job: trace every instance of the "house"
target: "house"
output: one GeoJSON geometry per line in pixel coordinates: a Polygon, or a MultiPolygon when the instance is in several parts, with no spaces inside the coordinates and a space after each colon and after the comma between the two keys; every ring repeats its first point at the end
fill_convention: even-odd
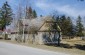
{"type": "Polygon", "coordinates": [[[43,17],[44,18],[41,17],[39,18],[43,18],[41,19],[43,20],[32,19],[34,20],[25,19],[21,19],[21,21],[19,23],[19,29],[21,32],[21,34],[20,34],[22,38],[21,39],[26,42],[37,44],[58,44],[58,43],[60,39],[60,30],[61,32],[59,25],[58,27],[57,21],[56,23],[53,19],[52,21],[52,17],[43,17]],[[51,27],[54,25],[55,25],[55,28],[51,27]],[[24,31],[23,33],[23,29],[24,27],[24,31]]]}
{"type": "Polygon", "coordinates": [[[29,41],[31,37],[31,39],[32,43],[41,44],[56,44],[60,43],[60,31],[61,31],[59,26],[58,26],[57,22],[52,21],[48,20],[46,21],[45,21],[41,27],[37,30],[35,34],[29,34],[29,41]],[[58,29],[53,29],[52,27],[55,23],[57,25],[55,27],[58,29]]]}

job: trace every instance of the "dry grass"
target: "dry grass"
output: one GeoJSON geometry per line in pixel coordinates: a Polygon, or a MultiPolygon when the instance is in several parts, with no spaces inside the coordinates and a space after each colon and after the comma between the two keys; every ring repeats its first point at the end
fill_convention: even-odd
{"type": "MultiPolygon", "coordinates": [[[[0,40],[2,41],[9,42],[10,43],[22,45],[31,47],[43,49],[53,51],[57,52],[55,51],[60,52],[67,53],[71,55],[85,55],[85,50],[83,50],[76,48],[65,48],[63,47],[64,45],[59,46],[61,47],[57,46],[57,47],[54,45],[51,46],[47,45],[39,45],[28,43],[18,43],[14,41],[4,40],[0,40]]],[[[61,41],[63,44],[67,44],[71,46],[75,46],[75,44],[85,45],[85,41],[77,40],[78,41],[73,40],[75,41],[71,40],[65,40],[61,41]]]]}

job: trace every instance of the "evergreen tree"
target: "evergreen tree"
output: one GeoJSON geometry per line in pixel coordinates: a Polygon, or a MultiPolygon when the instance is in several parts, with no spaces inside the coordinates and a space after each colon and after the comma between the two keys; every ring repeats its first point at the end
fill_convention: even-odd
{"type": "Polygon", "coordinates": [[[68,23],[66,18],[64,14],[62,17],[61,15],[59,22],[60,20],[60,25],[62,32],[63,35],[67,35],[67,31],[68,23]]]}
{"type": "Polygon", "coordinates": [[[32,14],[32,9],[33,8],[29,7],[29,13],[32,14]]]}
{"type": "Polygon", "coordinates": [[[35,10],[33,10],[33,18],[36,18],[37,16],[37,14],[35,10]]]}
{"type": "Polygon", "coordinates": [[[2,28],[2,21],[1,16],[2,18],[1,13],[1,8],[0,10],[0,31],[2,28]]]}
{"type": "Polygon", "coordinates": [[[33,12],[31,7],[30,6],[27,10],[28,17],[30,20],[33,16],[33,12]]]}
{"type": "Polygon", "coordinates": [[[60,27],[63,35],[71,36],[75,35],[75,31],[74,24],[73,25],[72,21],[70,17],[66,17],[65,15],[61,16],[62,17],[58,16],[56,17],[56,21],[60,27]]]}
{"type": "Polygon", "coordinates": [[[0,20],[2,16],[1,15],[1,7],[0,10],[0,20]]]}
{"type": "Polygon", "coordinates": [[[26,18],[29,19],[36,18],[37,16],[37,15],[36,11],[31,8],[31,5],[28,9],[28,7],[26,7],[26,18]]]}
{"type": "Polygon", "coordinates": [[[77,33],[76,32],[77,36],[83,36],[83,33],[82,32],[84,28],[83,27],[82,20],[80,19],[82,19],[79,15],[76,23],[77,33]]]}
{"type": "Polygon", "coordinates": [[[1,19],[3,23],[2,22],[3,26],[2,24],[2,30],[6,28],[6,26],[11,24],[12,18],[12,14],[13,16],[12,10],[9,4],[7,3],[9,2],[5,2],[2,7],[1,10],[1,17],[2,15],[1,19]]]}
{"type": "Polygon", "coordinates": [[[75,36],[76,34],[76,30],[75,26],[72,22],[71,18],[69,17],[67,17],[68,26],[67,27],[67,35],[70,36],[75,36]]]}
{"type": "Polygon", "coordinates": [[[40,17],[43,17],[41,14],[40,17]]]}

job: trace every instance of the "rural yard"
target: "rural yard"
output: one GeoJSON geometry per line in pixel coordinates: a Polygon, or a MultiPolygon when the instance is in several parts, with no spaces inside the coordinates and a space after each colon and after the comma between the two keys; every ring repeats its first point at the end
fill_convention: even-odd
{"type": "Polygon", "coordinates": [[[63,41],[61,41],[63,43],[63,45],[61,44],[61,46],[59,47],[59,46],[55,46],[55,45],[36,45],[36,44],[31,44],[31,43],[18,43],[14,41],[10,41],[10,40],[0,40],[0,54],[5,55],[5,54],[7,55],[7,54],[9,55],[13,53],[16,53],[15,55],[20,54],[21,55],[22,54],[23,55],[24,54],[24,52],[20,53],[19,52],[21,52],[21,51],[27,51],[25,53],[27,53],[25,54],[26,55],[26,54],[32,54],[33,55],[33,54],[36,54],[36,55],[41,54],[43,55],[43,53],[44,53],[44,55],[51,55],[52,54],[52,55],[59,55],[59,54],[62,55],[63,54],[63,55],[85,55],[85,41],[77,40],[77,41],[72,42],[71,40],[69,41],[69,40],[63,40],[63,41]],[[69,45],[74,47],[73,48],[70,48],[69,45]],[[32,53],[30,51],[29,49],[31,49],[33,51],[32,53]],[[27,48],[26,50],[22,48],[27,48]],[[77,44],[77,46],[74,45],[77,44]],[[50,54],[48,54],[50,52],[50,54]],[[10,46],[12,46],[10,47],[10,46]],[[19,46],[21,46],[19,47],[19,46]],[[21,49],[19,50],[19,49],[21,49]],[[2,51],[2,50],[4,50],[2,51]],[[45,51],[43,52],[43,51],[45,51]],[[5,52],[4,52],[5,51],[5,52]],[[13,52],[12,51],[13,51],[13,52]],[[17,52],[16,52],[17,51],[17,52]],[[19,51],[19,52],[18,51],[19,51]],[[38,52],[37,52],[38,51],[38,52]],[[18,52],[18,53],[17,53],[18,52]],[[30,52],[30,53],[29,52],[30,52]],[[34,52],[34,53],[33,53],[34,52]],[[36,53],[35,52],[36,52],[36,53]],[[41,52],[42,52],[42,53],[41,52]],[[45,52],[45,53],[44,52],[45,52]],[[47,53],[46,53],[47,52],[47,53]]]}

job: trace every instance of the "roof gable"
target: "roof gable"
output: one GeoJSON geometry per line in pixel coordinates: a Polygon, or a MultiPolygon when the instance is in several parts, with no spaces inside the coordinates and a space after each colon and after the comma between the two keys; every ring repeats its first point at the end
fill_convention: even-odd
{"type": "Polygon", "coordinates": [[[39,31],[44,32],[42,31],[47,32],[49,31],[52,32],[56,31],[57,33],[58,29],[54,29],[53,26],[55,24],[57,25],[54,27],[59,28],[59,27],[57,23],[58,22],[52,21],[45,21],[41,27],[40,26],[39,31]]]}

